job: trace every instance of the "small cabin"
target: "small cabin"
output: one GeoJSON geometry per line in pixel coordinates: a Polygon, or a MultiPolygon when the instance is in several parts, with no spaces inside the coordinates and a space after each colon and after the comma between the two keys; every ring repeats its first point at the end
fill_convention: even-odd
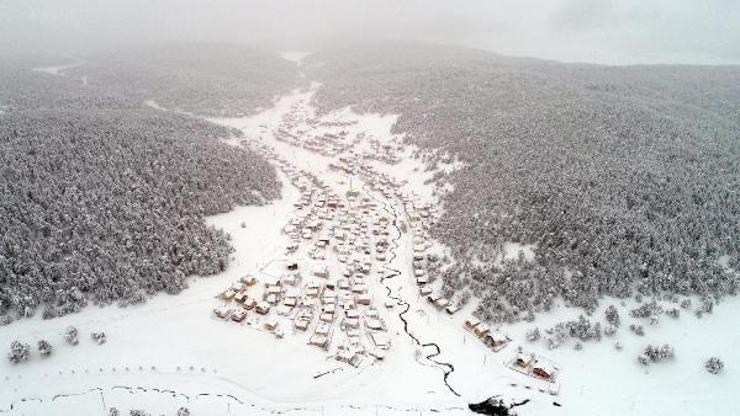
{"type": "Polygon", "coordinates": [[[362,305],[366,305],[366,306],[371,304],[371,299],[369,295],[362,293],[364,294],[358,294],[356,297],[356,303],[362,305]]]}
{"type": "Polygon", "coordinates": [[[449,315],[453,315],[460,311],[461,308],[460,305],[451,305],[447,307],[446,306],[445,310],[449,315]]]}
{"type": "Polygon", "coordinates": [[[319,319],[323,322],[329,323],[333,322],[334,318],[334,313],[328,312],[322,312],[319,319]]]}
{"type": "Polygon", "coordinates": [[[382,322],[379,319],[370,317],[366,317],[365,321],[365,325],[368,329],[375,330],[382,330],[383,328],[382,322]]]}
{"type": "Polygon", "coordinates": [[[477,337],[481,338],[487,335],[490,331],[490,330],[486,325],[480,324],[479,325],[475,327],[473,332],[477,337]]]}
{"type": "Polygon", "coordinates": [[[240,278],[240,282],[248,286],[253,286],[256,284],[257,280],[255,277],[251,276],[242,276],[244,277],[240,278]]]}
{"type": "Polygon", "coordinates": [[[438,300],[434,302],[434,305],[439,309],[443,309],[449,306],[450,304],[449,300],[448,300],[444,298],[439,298],[438,300]]]}
{"type": "Polygon", "coordinates": [[[518,367],[523,369],[527,369],[534,360],[534,358],[532,354],[528,355],[523,353],[518,353],[517,357],[515,359],[514,364],[518,367]]]}
{"type": "Polygon", "coordinates": [[[297,284],[298,278],[298,277],[297,273],[291,273],[281,277],[280,282],[283,284],[289,285],[293,286],[297,284]]]}
{"type": "Polygon", "coordinates": [[[233,300],[238,303],[243,303],[246,299],[248,296],[246,292],[247,291],[243,291],[238,293],[234,296],[233,300]]]}
{"type": "Polygon", "coordinates": [[[324,266],[319,266],[314,269],[314,275],[318,277],[327,278],[329,277],[329,270],[327,266],[323,265],[324,266]]]}
{"type": "Polygon", "coordinates": [[[343,321],[343,325],[346,327],[351,328],[359,328],[360,322],[358,318],[345,318],[343,321]]]}
{"type": "Polygon", "coordinates": [[[218,317],[222,319],[227,319],[231,315],[232,311],[231,309],[225,306],[222,307],[214,309],[214,314],[218,317]]]}
{"type": "Polygon", "coordinates": [[[243,309],[239,309],[231,315],[231,319],[236,322],[242,322],[245,318],[247,315],[247,311],[243,309]]]}
{"type": "Polygon", "coordinates": [[[554,378],[556,370],[550,366],[545,364],[541,362],[536,362],[533,367],[532,374],[537,377],[550,382],[554,378]]]}
{"type": "Polygon", "coordinates": [[[265,302],[258,302],[255,307],[255,311],[260,314],[265,315],[269,313],[271,307],[269,303],[265,302]]]}
{"type": "Polygon", "coordinates": [[[278,301],[278,297],[277,295],[273,293],[269,293],[265,298],[265,302],[271,305],[276,305],[278,301]]]}
{"type": "Polygon", "coordinates": [[[269,331],[273,331],[278,328],[278,324],[277,320],[273,319],[270,319],[264,323],[264,328],[269,331]]]}
{"type": "Polygon", "coordinates": [[[302,319],[297,319],[294,324],[295,328],[298,330],[302,331],[306,331],[308,328],[310,321],[302,319]]]}
{"type": "Polygon", "coordinates": [[[249,297],[244,300],[243,305],[247,310],[250,310],[257,306],[257,300],[253,298],[249,298],[249,297]]]}
{"type": "Polygon", "coordinates": [[[469,319],[464,322],[464,328],[472,333],[481,322],[479,320],[475,319],[469,319]]]}
{"type": "Polygon", "coordinates": [[[379,360],[383,360],[386,356],[387,354],[387,350],[378,348],[376,348],[369,351],[369,355],[379,360]]]}
{"type": "Polygon", "coordinates": [[[495,351],[498,351],[505,347],[511,340],[510,338],[499,331],[493,331],[482,338],[484,344],[495,351]]]}
{"type": "Polygon", "coordinates": [[[329,324],[325,323],[320,323],[317,327],[315,331],[316,334],[323,335],[325,336],[329,334],[331,327],[329,324]]]}
{"type": "Polygon", "coordinates": [[[315,333],[310,337],[309,341],[309,345],[312,345],[317,346],[321,348],[326,348],[328,344],[328,339],[326,336],[315,333]]]}

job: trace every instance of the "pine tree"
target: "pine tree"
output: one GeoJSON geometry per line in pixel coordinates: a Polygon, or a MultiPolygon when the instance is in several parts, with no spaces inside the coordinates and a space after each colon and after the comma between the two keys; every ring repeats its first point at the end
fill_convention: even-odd
{"type": "Polygon", "coordinates": [[[615,327],[619,327],[620,323],[620,319],[618,310],[617,309],[614,305],[610,305],[610,306],[606,308],[605,313],[606,321],[610,324],[615,327]]]}
{"type": "Polygon", "coordinates": [[[719,358],[715,356],[706,361],[705,365],[705,369],[711,374],[717,375],[722,371],[724,367],[724,363],[719,358]]]}
{"type": "Polygon", "coordinates": [[[79,343],[78,336],[78,331],[74,326],[70,326],[66,329],[64,337],[66,341],[71,345],[76,345],[79,343]]]}
{"type": "Polygon", "coordinates": [[[43,339],[38,341],[38,350],[42,357],[47,357],[51,355],[53,351],[53,348],[51,344],[47,341],[43,339]]]}
{"type": "Polygon", "coordinates": [[[11,344],[10,352],[8,356],[9,361],[13,364],[17,364],[24,361],[28,361],[30,357],[31,348],[29,344],[22,343],[18,341],[13,341],[11,344]]]}

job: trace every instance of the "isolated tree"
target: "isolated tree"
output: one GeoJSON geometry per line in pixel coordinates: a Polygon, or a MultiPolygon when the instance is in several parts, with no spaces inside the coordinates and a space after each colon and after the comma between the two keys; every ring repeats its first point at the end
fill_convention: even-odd
{"type": "Polygon", "coordinates": [[[541,336],[539,329],[540,328],[535,328],[528,331],[527,330],[526,337],[527,341],[531,342],[535,342],[539,340],[541,336]]]}
{"type": "Polygon", "coordinates": [[[70,326],[65,330],[65,334],[64,336],[66,341],[71,345],[76,345],[79,343],[78,336],[78,331],[74,326],[70,326]]]}
{"type": "Polygon", "coordinates": [[[705,365],[705,369],[711,374],[715,374],[714,375],[718,374],[722,371],[724,367],[724,363],[717,357],[711,357],[710,359],[706,361],[705,365]]]}
{"type": "Polygon", "coordinates": [[[99,345],[101,345],[107,342],[107,338],[105,333],[101,331],[102,332],[93,332],[91,335],[92,339],[99,345]]]}
{"type": "Polygon", "coordinates": [[[631,324],[629,327],[632,332],[639,336],[643,336],[644,334],[644,329],[642,325],[636,324],[631,324]]]}
{"type": "Polygon", "coordinates": [[[13,364],[17,364],[21,362],[29,360],[30,356],[31,348],[29,344],[18,342],[20,341],[13,341],[11,344],[10,351],[8,355],[9,361],[13,364]]]}
{"type": "Polygon", "coordinates": [[[51,344],[47,341],[43,339],[38,341],[38,350],[42,357],[46,357],[51,355],[53,351],[53,348],[51,344]]]}
{"type": "Polygon", "coordinates": [[[605,311],[605,315],[606,321],[614,327],[619,327],[620,323],[620,319],[618,310],[617,309],[614,305],[611,305],[607,307],[605,311]]]}

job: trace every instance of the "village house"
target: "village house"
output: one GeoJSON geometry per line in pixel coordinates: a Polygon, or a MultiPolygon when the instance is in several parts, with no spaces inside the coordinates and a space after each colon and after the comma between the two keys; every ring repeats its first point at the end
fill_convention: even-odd
{"type": "Polygon", "coordinates": [[[459,304],[455,304],[457,305],[451,305],[445,308],[445,310],[449,315],[453,315],[460,311],[461,308],[459,304]]]}
{"type": "Polygon", "coordinates": [[[514,365],[521,369],[527,370],[534,361],[534,354],[526,354],[522,352],[519,352],[516,357],[514,361],[514,365]]]}
{"type": "Polygon", "coordinates": [[[420,273],[416,273],[416,279],[417,285],[425,285],[429,283],[429,280],[427,276],[422,273],[424,272],[420,273]]]}
{"type": "Polygon", "coordinates": [[[315,333],[314,333],[308,341],[309,345],[314,345],[318,347],[326,349],[327,346],[329,342],[329,340],[326,336],[315,333]]]}
{"type": "Polygon", "coordinates": [[[328,323],[329,323],[333,322],[334,318],[334,313],[328,312],[322,312],[319,319],[323,322],[328,323]]]}
{"type": "Polygon", "coordinates": [[[214,314],[218,317],[222,319],[228,319],[232,312],[232,311],[233,310],[226,306],[224,306],[214,309],[214,314]]]}
{"type": "Polygon", "coordinates": [[[234,290],[228,289],[219,296],[221,298],[224,300],[229,301],[233,299],[236,294],[236,293],[234,290]]]}
{"type": "Polygon", "coordinates": [[[324,336],[328,336],[331,330],[331,326],[327,323],[319,323],[316,328],[315,333],[316,334],[324,336]]]}
{"type": "Polygon", "coordinates": [[[539,361],[537,361],[533,366],[532,374],[537,377],[542,379],[546,381],[553,381],[556,373],[556,369],[549,365],[539,361]]]}
{"type": "Polygon", "coordinates": [[[314,270],[314,275],[318,277],[327,278],[329,277],[329,271],[328,266],[324,265],[318,265],[314,270]]]}
{"type": "Polygon", "coordinates": [[[377,318],[373,317],[365,317],[365,327],[372,330],[381,330],[383,329],[383,325],[381,320],[377,318]]]}
{"type": "Polygon", "coordinates": [[[443,309],[449,306],[450,304],[449,300],[448,300],[444,298],[440,298],[434,302],[434,306],[438,308],[439,309],[443,309]]]}
{"type": "Polygon", "coordinates": [[[256,284],[257,280],[255,277],[247,275],[240,278],[240,282],[247,286],[253,286],[256,284]]]}
{"type": "Polygon", "coordinates": [[[243,303],[243,307],[249,310],[253,309],[257,304],[258,303],[256,299],[249,297],[245,299],[243,303]]]}
{"type": "Polygon", "coordinates": [[[481,338],[487,335],[490,331],[490,330],[487,326],[483,324],[479,324],[479,325],[475,327],[473,331],[475,335],[479,338],[481,338]]]}
{"type": "Polygon", "coordinates": [[[497,352],[506,347],[511,340],[508,336],[499,331],[494,331],[482,337],[482,340],[484,344],[496,352],[497,352]]]}
{"type": "Polygon", "coordinates": [[[241,322],[244,320],[247,315],[247,311],[244,309],[240,309],[236,311],[231,315],[231,319],[236,322],[241,322]]]}
{"type": "Polygon", "coordinates": [[[295,329],[302,331],[306,331],[307,330],[310,323],[310,321],[302,319],[297,319],[294,321],[294,325],[295,329]]]}
{"type": "Polygon", "coordinates": [[[261,315],[265,315],[269,313],[270,309],[270,305],[266,302],[260,302],[256,304],[255,311],[261,315]]]}
{"type": "Polygon", "coordinates": [[[479,325],[480,325],[480,321],[472,318],[467,320],[464,323],[464,328],[470,332],[474,332],[475,328],[479,325]]]}
{"type": "Polygon", "coordinates": [[[360,305],[370,305],[371,303],[371,299],[369,295],[364,293],[362,294],[358,294],[355,299],[356,303],[360,305]]]}

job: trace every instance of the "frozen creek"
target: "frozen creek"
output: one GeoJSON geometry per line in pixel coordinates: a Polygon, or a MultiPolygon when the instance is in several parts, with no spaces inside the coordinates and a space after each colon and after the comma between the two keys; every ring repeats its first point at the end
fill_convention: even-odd
{"type": "MultiPolygon", "coordinates": [[[[382,173],[396,181],[399,193],[435,205],[430,188],[423,183],[429,177],[389,131],[396,118],[355,114],[347,108],[317,119],[310,104],[313,92],[321,86],[316,84],[306,91],[296,91],[277,100],[274,107],[248,118],[212,120],[244,131],[245,138],[228,141],[234,146],[249,146],[264,152],[279,168],[284,198],[264,207],[242,207],[208,220],[231,234],[236,251],[230,267],[220,275],[191,281],[190,288],[176,296],[159,295],[145,304],[124,308],[88,308],[81,313],[47,321],[35,318],[0,329],[0,345],[9,345],[14,338],[33,344],[46,337],[57,347],[52,357],[12,366],[4,359],[0,365],[0,414],[17,415],[79,414],[104,415],[113,405],[126,414],[129,409],[143,409],[153,414],[173,415],[180,406],[187,406],[194,415],[363,415],[470,414],[466,405],[497,394],[515,401],[531,400],[517,410],[521,415],[666,414],[730,414],[733,404],[717,398],[732,398],[740,383],[734,370],[717,377],[708,375],[700,368],[707,351],[702,345],[711,339],[711,352],[720,354],[731,367],[740,362],[736,347],[740,334],[732,323],[740,303],[730,298],[701,320],[689,315],[676,322],[665,321],[639,339],[624,329],[616,338],[625,345],[622,352],[613,351],[612,341],[586,345],[580,353],[566,346],[554,351],[525,343],[524,332],[534,325],[544,328],[580,313],[561,307],[529,324],[520,324],[503,328],[514,342],[496,354],[463,328],[463,321],[471,316],[472,304],[451,316],[429,304],[419,292],[412,269],[414,243],[406,207],[398,195],[385,195],[372,184],[367,172],[336,169],[352,153],[379,156],[390,151],[401,160],[393,165],[381,159],[368,161],[376,175],[382,173]],[[368,289],[391,339],[391,347],[382,361],[369,360],[356,368],[332,359],[329,352],[307,345],[307,335],[287,332],[282,339],[244,324],[217,319],[211,311],[221,303],[214,297],[247,273],[264,280],[285,272],[285,249],[290,240],[283,229],[295,217],[302,194],[290,178],[295,174],[319,180],[339,196],[356,189],[377,203],[377,208],[392,219],[388,259],[374,263],[368,289]],[[545,384],[506,368],[518,345],[555,360],[562,369],[557,397],[538,391],[545,384]],[[648,343],[662,344],[668,342],[677,347],[677,360],[664,366],[640,367],[633,358],[648,343]],[[75,325],[81,332],[80,346],[72,347],[62,343],[62,334],[67,325],[75,325]],[[109,343],[99,346],[87,338],[90,332],[104,329],[109,343]],[[364,138],[357,143],[338,138],[342,129],[350,139],[360,135],[364,138]],[[385,300],[392,300],[393,309],[384,308],[385,300]]],[[[325,259],[331,275],[341,274],[342,265],[333,253],[325,259]]],[[[628,304],[620,310],[626,327],[628,304]]],[[[310,271],[315,261],[301,262],[310,271]]],[[[302,248],[294,256],[306,257],[302,248]]],[[[444,251],[437,245],[429,250],[444,251]]]]}

